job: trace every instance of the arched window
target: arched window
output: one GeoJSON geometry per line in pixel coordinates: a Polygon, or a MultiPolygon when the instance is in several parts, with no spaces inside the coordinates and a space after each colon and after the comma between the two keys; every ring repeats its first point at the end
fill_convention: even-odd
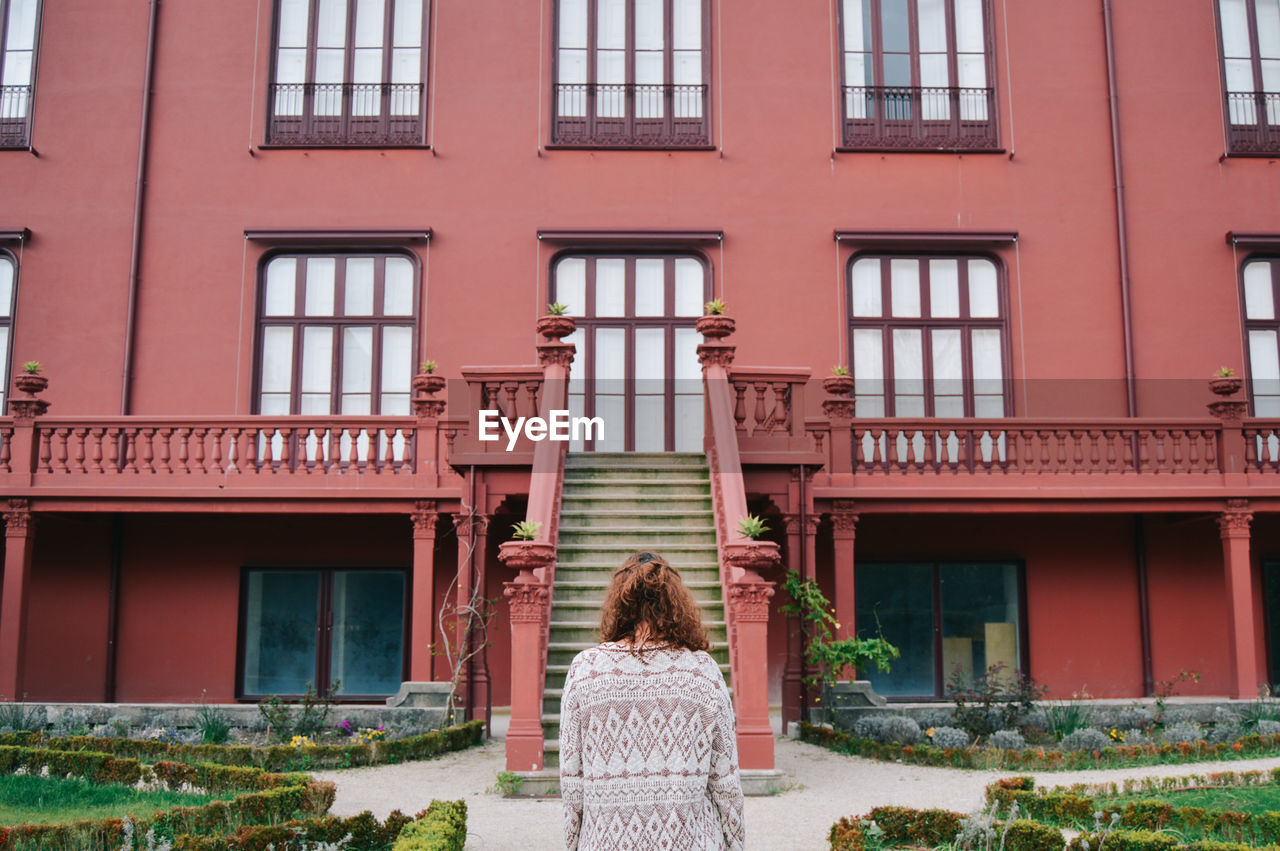
{"type": "Polygon", "coordinates": [[[1248,355],[1249,359],[1248,370],[1254,417],[1280,417],[1280,321],[1277,317],[1277,305],[1280,301],[1280,258],[1255,258],[1246,261],[1242,270],[1248,355]]]}

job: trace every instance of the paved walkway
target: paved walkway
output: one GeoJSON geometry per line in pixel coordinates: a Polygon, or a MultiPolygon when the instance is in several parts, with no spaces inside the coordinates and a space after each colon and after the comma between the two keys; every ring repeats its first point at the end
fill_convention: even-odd
{"type": "MultiPolygon", "coordinates": [[[[751,849],[825,849],[829,826],[840,816],[864,814],[875,806],[892,804],[970,812],[981,806],[984,787],[996,778],[1013,772],[942,769],[874,761],[837,754],[820,747],[783,738],[777,741],[776,763],[789,777],[792,787],[774,796],[746,799],[747,846],[751,849]]],[[[333,813],[346,816],[368,809],[380,818],[397,808],[412,816],[434,799],[466,799],[468,806],[468,849],[562,849],[560,800],[506,799],[489,790],[503,766],[504,742],[494,739],[482,746],[426,762],[313,773],[338,785],[333,813]]],[[[1114,782],[1126,777],[1183,775],[1280,767],[1280,756],[1266,759],[1105,770],[1036,773],[1038,785],[1114,782]]]]}

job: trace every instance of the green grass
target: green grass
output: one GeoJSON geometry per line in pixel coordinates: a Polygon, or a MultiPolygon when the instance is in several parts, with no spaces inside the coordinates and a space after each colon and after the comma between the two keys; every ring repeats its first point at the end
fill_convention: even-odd
{"type": "Polygon", "coordinates": [[[230,799],[234,793],[222,795],[204,795],[163,791],[140,791],[128,786],[113,784],[94,784],[81,779],[50,778],[31,775],[0,775],[0,824],[5,825],[42,823],[47,824],[83,820],[145,815],[177,806],[200,806],[216,798],[230,799]]]}
{"type": "Polygon", "coordinates": [[[1257,814],[1270,811],[1280,811],[1280,786],[1274,785],[1219,788],[1197,788],[1174,791],[1151,792],[1095,799],[1099,805],[1122,807],[1133,801],[1159,800],[1176,806],[1197,807],[1214,810],[1232,810],[1257,814]]]}

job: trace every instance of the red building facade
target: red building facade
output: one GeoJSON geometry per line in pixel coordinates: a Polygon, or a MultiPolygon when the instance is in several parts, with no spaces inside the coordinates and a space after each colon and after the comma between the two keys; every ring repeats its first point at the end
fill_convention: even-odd
{"type": "MultiPolygon", "coordinates": [[[[731,499],[771,516],[784,562],[823,584],[845,631],[883,632],[905,655],[876,688],[898,698],[941,698],[946,676],[1003,661],[1064,695],[1139,696],[1183,669],[1203,674],[1186,692],[1244,697],[1277,680],[1280,579],[1277,301],[1280,297],[1280,9],[1274,0],[1196,0],[1019,6],[986,0],[842,0],[833,4],[706,0],[545,0],[531,4],[432,4],[425,0],[285,0],[207,5],[1,1],[0,48],[0,324],[8,374],[38,360],[48,389],[7,394],[0,479],[8,503],[0,633],[0,696],[73,701],[236,701],[340,679],[343,698],[379,701],[403,682],[446,678],[438,609],[475,582],[497,603],[486,661],[470,672],[470,704],[513,702],[513,616],[502,588],[518,574],[496,556],[514,520],[556,515],[558,477],[540,486],[538,449],[476,443],[475,408],[526,404],[565,362],[531,331],[549,301],[565,302],[579,322],[567,406],[617,425],[595,451],[717,451],[717,516],[732,521],[731,499]],[[727,301],[736,352],[704,349],[693,321],[711,297],[727,301]],[[1246,380],[1211,413],[1207,378],[1225,364],[1246,380]],[[436,397],[414,389],[410,377],[429,358],[452,385],[436,397]],[[827,396],[816,383],[836,363],[851,367],[853,390],[827,396]]],[[[801,669],[775,594],[761,635],[743,614],[735,640],[765,642],[733,666],[796,715],[801,669]]]]}

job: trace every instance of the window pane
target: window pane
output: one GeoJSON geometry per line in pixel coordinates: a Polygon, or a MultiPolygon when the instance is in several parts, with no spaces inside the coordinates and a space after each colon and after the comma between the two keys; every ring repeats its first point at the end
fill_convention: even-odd
{"type": "Polygon", "coordinates": [[[987,260],[978,259],[969,261],[968,267],[969,279],[969,300],[970,316],[977,318],[998,318],[1000,314],[996,269],[994,264],[987,260]]]}
{"type": "MultiPolygon", "coordinates": [[[[0,316],[6,317],[10,316],[13,298],[14,266],[12,260],[4,256],[0,256],[0,316]]],[[[0,351],[7,351],[7,344],[0,346],[0,351]]],[[[0,371],[0,376],[8,373],[0,371]]]]}
{"type": "Polygon", "coordinates": [[[855,329],[853,333],[854,350],[853,355],[853,371],[855,379],[855,393],[860,398],[866,395],[881,395],[884,391],[884,378],[882,332],[878,329],[855,329]]]}
{"type": "Polygon", "coordinates": [[[702,5],[701,0],[674,0],[673,21],[673,49],[678,50],[700,50],[702,46],[701,28],[702,18],[702,5]]]}
{"type": "MultiPolygon", "coordinates": [[[[9,325],[0,325],[0,374],[8,376],[10,372],[8,368],[10,329],[9,325]]],[[[5,392],[0,388],[0,407],[2,407],[5,399],[5,392]]]]}
{"type": "Polygon", "coordinates": [[[959,317],[958,261],[951,259],[936,259],[929,261],[930,313],[932,317],[959,317]]]}
{"type": "Polygon", "coordinates": [[[303,329],[303,340],[301,389],[303,393],[328,393],[331,389],[332,381],[333,327],[308,327],[303,329]]]}
{"type": "Polygon", "coordinates": [[[595,377],[597,381],[597,390],[609,393],[622,393],[622,381],[625,377],[625,344],[626,330],[621,328],[597,328],[595,338],[595,377]],[[600,382],[610,382],[606,386],[600,382]]]}
{"type": "MultiPolygon", "coordinates": [[[[401,48],[393,51],[391,82],[395,84],[409,85],[421,83],[422,66],[420,49],[405,49],[401,48]]],[[[412,115],[418,113],[418,101],[416,97],[409,96],[396,98],[396,108],[392,114],[405,114],[412,115]]]]}
{"type": "Polygon", "coordinates": [[[414,312],[414,271],[412,262],[406,257],[392,256],[385,259],[384,300],[383,313],[388,316],[412,316],[414,312]]]}
{"type": "Polygon", "coordinates": [[[972,354],[974,389],[975,393],[992,395],[1001,393],[1003,377],[1001,331],[997,329],[974,329],[972,333],[972,354]]]}
{"type": "Polygon", "coordinates": [[[955,4],[956,14],[956,40],[958,52],[967,53],[985,53],[985,35],[982,17],[982,0],[956,0],[955,4]]]}
{"type": "Polygon", "coordinates": [[[934,671],[933,592],[932,566],[925,564],[875,564],[859,563],[855,569],[856,620],[859,638],[872,638],[882,636],[900,650],[902,656],[894,662],[889,673],[881,673],[875,668],[859,671],[859,676],[870,679],[877,694],[892,696],[929,696],[935,694],[934,671]]]}
{"type": "Polygon", "coordinates": [[[422,0],[396,0],[394,23],[394,47],[420,47],[422,43],[423,19],[423,7],[422,0]]]}
{"type": "Polygon", "coordinates": [[[344,310],[345,314],[359,316],[373,314],[374,264],[374,258],[348,258],[346,264],[344,310]]]}
{"type": "Polygon", "coordinates": [[[29,51],[34,50],[34,37],[36,25],[36,14],[37,0],[10,0],[10,10],[8,27],[5,40],[5,47],[11,51],[29,51]]]}
{"type": "MultiPolygon", "coordinates": [[[[963,88],[972,88],[979,89],[987,87],[985,58],[979,54],[963,54],[958,57],[958,85],[963,88]]],[[[985,97],[979,98],[966,97],[962,102],[962,117],[971,120],[985,120],[987,113],[987,103],[985,97]]]]}
{"type": "Polygon", "coordinates": [[[346,32],[347,10],[346,0],[320,0],[318,8],[316,43],[318,47],[342,48],[346,47],[346,32]]]}
{"type": "Polygon", "coordinates": [[[309,9],[308,0],[280,0],[280,18],[279,23],[278,46],[282,48],[293,47],[302,48],[307,46],[307,36],[309,9]]]}
{"type": "MultiPolygon", "coordinates": [[[[884,54],[883,59],[883,73],[884,85],[895,87],[905,87],[911,85],[911,68],[909,54],[884,54]]],[[[895,105],[895,111],[887,117],[893,119],[907,119],[911,117],[909,104],[901,102],[895,105]]]]}
{"type": "Polygon", "coordinates": [[[705,285],[703,264],[691,258],[676,258],[675,263],[675,316],[699,316],[703,312],[705,285]]]}
{"type": "Polygon", "coordinates": [[[261,388],[263,393],[288,393],[292,386],[293,348],[293,328],[289,327],[268,326],[263,329],[263,347],[261,373],[261,388]]]}
{"type": "Polygon", "coordinates": [[[663,0],[634,0],[635,32],[635,49],[640,51],[649,50],[662,50],[664,43],[663,0]]]}
{"type": "Polygon", "coordinates": [[[357,0],[355,43],[355,47],[381,47],[384,43],[384,0],[357,0]]]}
{"type": "MultiPolygon", "coordinates": [[[[367,393],[371,390],[372,376],[372,349],[373,329],[368,327],[343,329],[343,357],[341,390],[342,394],[359,393],[367,393]]],[[[304,390],[323,390],[329,388],[309,386],[306,384],[304,371],[304,390]]],[[[308,333],[314,330],[321,330],[308,328],[308,333]]]]}
{"type": "Polygon", "coordinates": [[[1228,58],[1251,58],[1245,0],[1219,0],[1221,19],[1224,56],[1228,58]]]}
{"type": "MultiPolygon", "coordinates": [[[[369,85],[383,82],[383,50],[374,48],[365,48],[355,50],[352,79],[353,83],[369,85]]],[[[356,93],[352,108],[353,114],[371,115],[380,113],[379,92],[363,90],[356,93]]]]}
{"type": "Polygon", "coordinates": [[[338,571],[333,575],[333,602],[331,642],[331,680],[341,684],[335,693],[353,695],[382,695],[395,693],[399,689],[404,673],[404,632],[405,574],[399,571],[338,571]]]}
{"type": "Polygon", "coordinates": [[[564,48],[578,48],[585,49],[587,45],[587,0],[560,0],[558,11],[559,19],[559,47],[564,48]]]}
{"type": "MultiPolygon", "coordinates": [[[[949,86],[948,58],[946,53],[940,54],[921,54],[919,58],[920,74],[920,86],[927,88],[945,88],[949,86]]],[[[927,120],[943,120],[949,115],[949,97],[944,93],[924,93],[922,105],[926,108],[923,117],[927,120]]]]}
{"type": "MultiPolygon", "coordinates": [[[[567,84],[583,84],[587,82],[587,55],[585,50],[563,50],[559,51],[558,74],[559,82],[567,84]]],[[[563,93],[561,99],[558,112],[562,115],[585,115],[585,99],[573,96],[575,93],[563,93]]]]}
{"type": "Polygon", "coordinates": [[[390,326],[384,328],[382,333],[383,341],[381,369],[381,389],[383,393],[405,393],[409,392],[412,369],[412,356],[413,328],[404,326],[390,326]]]}
{"type": "Polygon", "coordinates": [[[919,395],[923,393],[923,367],[922,334],[921,329],[893,329],[892,335],[894,358],[894,392],[898,395],[919,395]]]}
{"type": "Polygon", "coordinates": [[[918,50],[922,53],[929,53],[946,52],[947,48],[946,19],[943,0],[917,0],[917,8],[919,35],[918,50]]]}
{"type": "Polygon", "coordinates": [[[1272,270],[1271,263],[1267,261],[1254,261],[1245,265],[1243,274],[1245,291],[1246,317],[1250,319],[1275,319],[1272,283],[1272,270]]]}
{"type": "Polygon", "coordinates": [[[1280,59],[1280,4],[1273,0],[1256,0],[1256,16],[1260,59],[1280,59]]]}
{"type": "Polygon", "coordinates": [[[853,316],[858,317],[880,317],[882,312],[881,261],[877,258],[861,258],[854,263],[852,271],[853,305],[853,316]]]}
{"type": "Polygon", "coordinates": [[[625,259],[600,259],[596,261],[595,315],[601,317],[613,317],[625,315],[625,259]]]}
{"type": "Polygon", "coordinates": [[[892,315],[896,317],[919,317],[921,308],[919,278],[919,261],[912,259],[895,259],[891,260],[892,315]]]}
{"type": "Polygon", "coordinates": [[[665,377],[666,373],[665,356],[665,328],[638,328],[634,330],[635,344],[635,363],[634,367],[637,393],[660,393],[665,391],[665,377]]]}
{"type": "Polygon", "coordinates": [[[665,314],[665,260],[652,258],[640,258],[635,261],[635,316],[661,316],[665,314]]]}
{"type": "Polygon", "coordinates": [[[1017,569],[1014,565],[952,564],[940,566],[940,578],[944,681],[950,682],[955,676],[967,684],[994,665],[1003,665],[1002,676],[1008,683],[1016,677],[1020,661],[1019,646],[1017,569]]]}
{"type": "Polygon", "coordinates": [[[585,316],[586,259],[582,258],[564,258],[557,262],[555,269],[555,283],[553,300],[566,306],[568,314],[576,316],[585,316]]]}
{"type": "Polygon", "coordinates": [[[303,694],[308,683],[319,688],[316,666],[316,644],[320,583],[320,574],[312,571],[253,571],[248,574],[244,626],[243,692],[247,694],[303,694]]]}
{"type": "Polygon", "coordinates": [[[334,293],[335,259],[331,257],[313,257],[307,259],[306,269],[305,316],[332,316],[334,312],[334,293]]]}
{"type": "Polygon", "coordinates": [[[881,5],[883,51],[906,51],[910,49],[907,0],[882,0],[881,5]]]}
{"type": "Polygon", "coordinates": [[[624,49],[626,45],[626,37],[625,0],[598,0],[598,16],[597,45],[599,49],[608,49],[617,50],[624,49]]]}
{"type": "MultiPolygon", "coordinates": [[[[276,82],[280,84],[297,84],[305,82],[305,64],[306,60],[305,49],[283,49],[278,52],[276,82]]],[[[301,98],[288,97],[283,93],[277,97],[275,112],[282,115],[291,114],[301,114],[301,98]]]]}
{"type": "MultiPolygon", "coordinates": [[[[845,51],[870,51],[872,46],[870,40],[870,29],[864,26],[864,16],[869,14],[867,7],[870,0],[843,0],[844,47],[845,51]]],[[[850,79],[849,84],[855,84],[850,79]]]]}
{"type": "Polygon", "coordinates": [[[1271,396],[1280,395],[1280,354],[1277,349],[1277,332],[1272,330],[1250,330],[1249,335],[1251,385],[1255,396],[1271,396]]]}
{"type": "Polygon", "coordinates": [[[962,384],[963,373],[960,329],[936,329],[931,332],[933,378],[936,395],[960,395],[963,389],[962,384]]]}
{"type": "MultiPolygon", "coordinates": [[[[2,84],[6,86],[25,86],[31,83],[32,52],[28,51],[16,52],[6,52],[4,59],[4,71],[2,84]]],[[[25,102],[21,102],[22,110],[21,114],[25,115],[25,102]]]]}

